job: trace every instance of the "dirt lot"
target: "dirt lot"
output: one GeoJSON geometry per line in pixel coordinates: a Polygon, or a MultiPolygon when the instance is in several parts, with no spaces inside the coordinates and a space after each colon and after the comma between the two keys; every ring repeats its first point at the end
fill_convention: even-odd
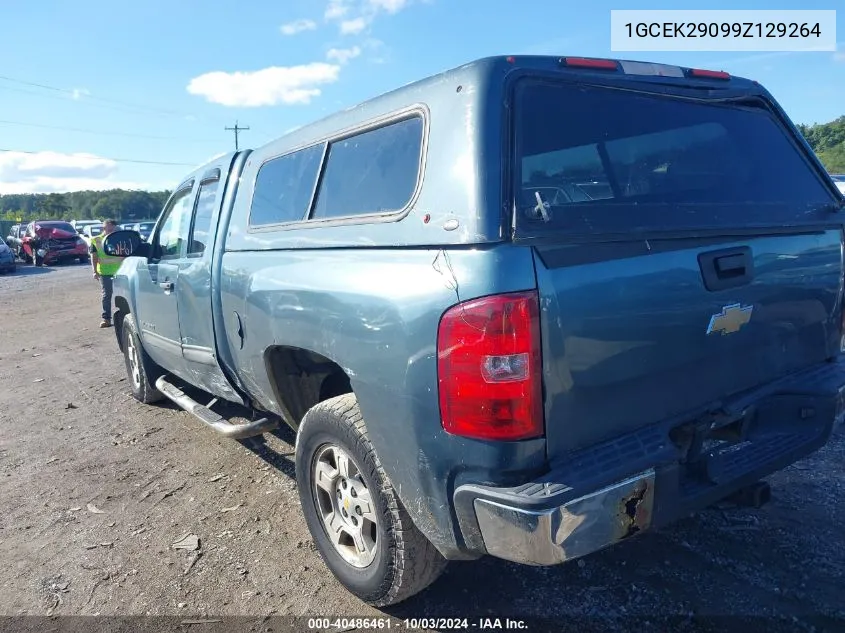
{"type": "MultiPolygon", "coordinates": [[[[236,442],[219,438],[172,405],[143,406],[131,398],[112,330],[98,330],[99,290],[86,265],[39,269],[22,265],[15,276],[0,277],[0,581],[0,615],[176,615],[184,618],[233,615],[388,616],[359,602],[338,585],[318,557],[302,519],[292,473],[292,433],[283,430],[263,441],[236,442]],[[199,537],[199,550],[174,549],[173,544],[187,533],[199,537]]],[[[800,630],[834,630],[819,617],[845,618],[845,485],[845,442],[841,431],[826,450],[772,477],[773,502],[761,510],[716,507],[659,532],[650,533],[575,564],[552,568],[527,568],[492,559],[452,565],[438,583],[416,599],[388,611],[393,617],[504,617],[532,619],[530,630],[553,628],[610,616],[615,629],[641,628],[663,616],[781,616],[800,630]]],[[[754,621],[766,630],[776,630],[762,619],[754,621]]]]}

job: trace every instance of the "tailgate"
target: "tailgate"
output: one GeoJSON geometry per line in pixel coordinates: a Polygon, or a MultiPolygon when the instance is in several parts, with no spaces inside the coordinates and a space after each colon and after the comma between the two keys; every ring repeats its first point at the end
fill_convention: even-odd
{"type": "Polygon", "coordinates": [[[708,246],[695,246],[629,258],[566,266],[570,254],[557,247],[535,248],[541,301],[547,430],[550,453],[567,451],[699,408],[831,357],[838,352],[840,332],[840,281],[842,277],[841,231],[831,230],[819,234],[772,236],[708,246]],[[719,257],[747,257],[749,282],[729,288],[709,290],[704,283],[707,267],[717,268],[719,257]]]}
{"type": "Polygon", "coordinates": [[[545,81],[527,81],[516,93],[516,168],[519,190],[515,238],[533,244],[540,297],[546,430],[549,458],[676,416],[691,415],[739,393],[835,356],[840,350],[843,279],[843,232],[834,194],[788,126],[762,98],[730,101],[685,98],[545,81]]]}

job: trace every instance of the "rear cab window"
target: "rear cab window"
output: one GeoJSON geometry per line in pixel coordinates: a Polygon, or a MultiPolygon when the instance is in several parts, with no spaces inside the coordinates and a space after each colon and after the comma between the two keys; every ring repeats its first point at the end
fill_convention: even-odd
{"type": "Polygon", "coordinates": [[[760,102],[714,102],[611,88],[525,78],[515,86],[515,195],[517,234],[563,229],[575,234],[613,233],[755,226],[773,226],[828,219],[834,199],[776,117],[760,102]]]}

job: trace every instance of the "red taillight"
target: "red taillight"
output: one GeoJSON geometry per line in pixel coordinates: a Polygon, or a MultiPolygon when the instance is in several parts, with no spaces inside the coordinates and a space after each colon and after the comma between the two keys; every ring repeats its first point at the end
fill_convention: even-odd
{"type": "Polygon", "coordinates": [[[442,316],[438,332],[438,370],[440,411],[443,428],[449,433],[478,439],[511,441],[540,437],[544,432],[542,403],[539,304],[537,292],[522,292],[485,297],[455,305],[442,316]]]}
{"type": "Polygon", "coordinates": [[[716,71],[700,69],[689,69],[689,75],[693,77],[697,77],[719,79],[729,80],[731,77],[729,73],[722,71],[716,71]]]}
{"type": "Polygon", "coordinates": [[[562,59],[566,66],[571,67],[592,68],[597,69],[618,70],[618,63],[613,60],[576,57],[567,57],[562,59]]]}

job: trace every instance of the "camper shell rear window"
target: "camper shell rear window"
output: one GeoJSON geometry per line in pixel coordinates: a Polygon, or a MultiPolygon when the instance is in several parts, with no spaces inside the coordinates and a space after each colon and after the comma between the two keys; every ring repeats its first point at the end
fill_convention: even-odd
{"type": "Polygon", "coordinates": [[[829,217],[833,197],[789,133],[762,101],[709,101],[600,86],[589,86],[526,78],[516,86],[514,115],[517,227],[537,232],[545,227],[583,233],[784,225],[829,217]]]}

